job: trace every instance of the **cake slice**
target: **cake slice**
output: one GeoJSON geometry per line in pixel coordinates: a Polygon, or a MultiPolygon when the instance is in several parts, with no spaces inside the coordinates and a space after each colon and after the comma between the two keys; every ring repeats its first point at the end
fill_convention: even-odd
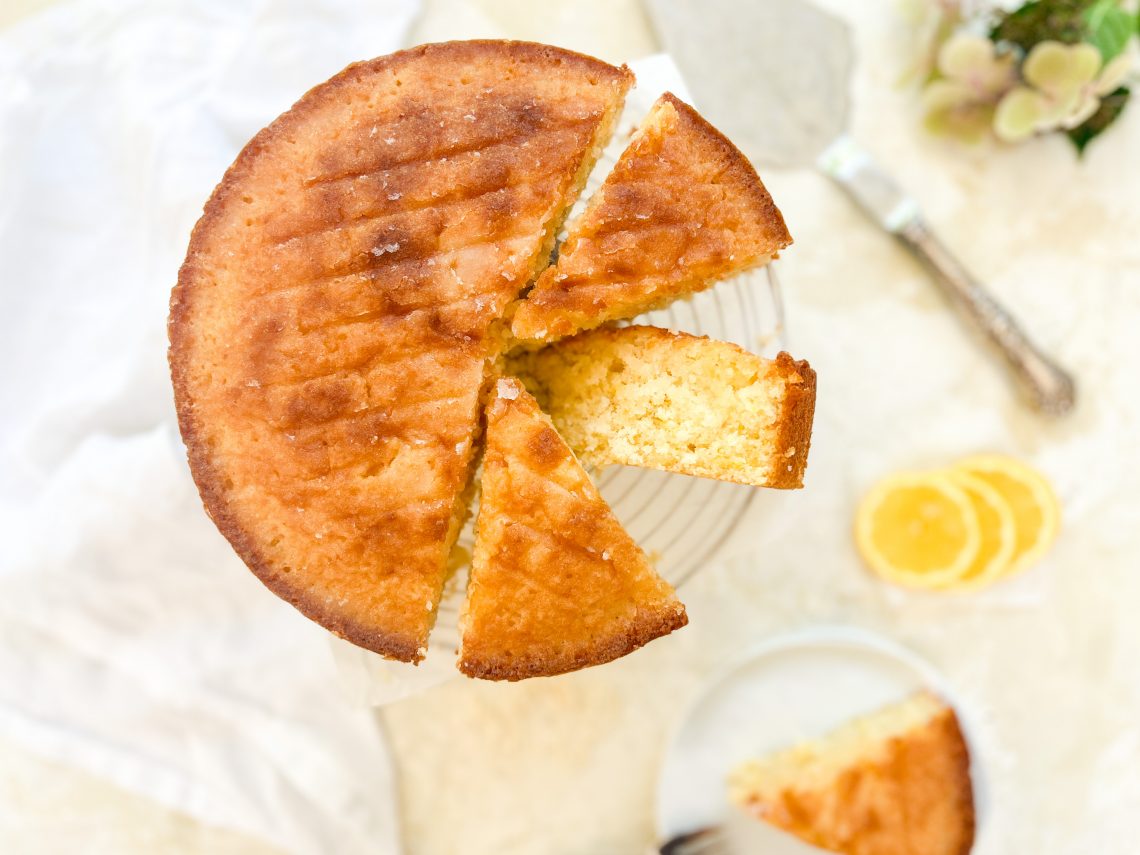
{"type": "Polygon", "coordinates": [[[586,462],[596,466],[618,463],[653,468],[757,486],[801,488],[810,444],[815,398],[815,373],[806,362],[797,362],[785,353],[770,361],[732,344],[648,326],[592,330],[533,352],[519,351],[509,359],[510,369],[524,379],[569,445],[586,462]]]}
{"type": "Polygon", "coordinates": [[[571,226],[555,266],[544,271],[513,317],[512,332],[519,341],[550,341],[616,319],[627,319],[708,287],[716,281],[766,263],[792,242],[781,215],[747,157],[689,106],[667,92],[657,102],[603,184],[571,226]]]}
{"type": "Polygon", "coordinates": [[[508,40],[430,44],[352,66],[312,90],[247,144],[217,187],[196,227],[171,300],[169,356],[179,422],[192,471],[208,513],[248,566],[270,589],[337,635],[391,658],[415,662],[423,657],[447,571],[447,557],[464,518],[483,388],[499,343],[492,327],[549,259],[556,233],[611,130],[633,76],[627,70],[557,48],[508,40]]]}
{"type": "Polygon", "coordinates": [[[498,379],[486,411],[485,452],[471,576],[461,618],[460,671],[472,677],[509,680],[554,675],[613,660],[686,624],[686,611],[613,514],[565,443],[518,379],[498,379]]]}
{"type": "Polygon", "coordinates": [[[968,750],[953,709],[932,694],[923,691],[902,702],[853,721],[817,741],[806,743],[741,766],[729,778],[729,798],[745,811],[820,848],[845,855],[966,855],[973,845],[975,820],[968,750]]]}

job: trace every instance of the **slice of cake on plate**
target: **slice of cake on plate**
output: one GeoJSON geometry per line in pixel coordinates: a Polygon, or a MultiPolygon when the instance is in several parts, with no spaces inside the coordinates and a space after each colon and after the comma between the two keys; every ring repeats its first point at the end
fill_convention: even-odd
{"type": "Polygon", "coordinates": [[[931,693],[924,692],[852,722],[821,738],[743,765],[730,776],[730,799],[745,811],[820,848],[845,855],[966,855],[973,845],[975,818],[968,749],[953,708],[931,693]]]}
{"type": "Polygon", "coordinates": [[[687,623],[684,607],[623,528],[549,420],[517,379],[498,379],[486,412],[485,452],[471,576],[461,618],[460,670],[472,677],[510,680],[558,674],[613,660],[687,623]]]}
{"type": "Polygon", "coordinates": [[[609,176],[571,225],[555,266],[544,271],[513,317],[512,331],[517,340],[534,344],[557,339],[617,319],[626,319],[711,286],[714,282],[766,263],[792,242],[782,217],[749,161],[735,146],[686,104],[667,92],[656,103],[609,176]]]}
{"type": "Polygon", "coordinates": [[[519,374],[549,413],[560,433],[585,462],[599,466],[615,463],[647,467],[759,486],[791,488],[802,487],[811,436],[815,399],[815,373],[806,362],[797,362],[785,353],[770,361],[732,344],[654,327],[632,327],[591,330],[534,352],[520,351],[509,358],[510,369],[519,374]]]}
{"type": "Polygon", "coordinates": [[[423,656],[446,574],[447,558],[466,513],[465,488],[471,476],[481,396],[498,341],[491,327],[548,260],[555,234],[607,138],[632,80],[631,72],[558,48],[518,42],[476,41],[428,45],[352,66],[312,91],[248,143],[210,198],[195,230],[170,303],[170,361],[179,421],[193,473],[208,512],[243,560],[271,590],[338,635],[391,658],[416,662],[423,656]]]}

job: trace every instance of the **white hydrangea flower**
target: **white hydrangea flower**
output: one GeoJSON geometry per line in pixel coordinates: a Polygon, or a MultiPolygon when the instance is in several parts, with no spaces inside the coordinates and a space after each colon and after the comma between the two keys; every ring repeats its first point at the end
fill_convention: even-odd
{"type": "Polygon", "coordinates": [[[1088,43],[1066,44],[1055,41],[1044,41],[1034,46],[1023,63],[1022,73],[1025,83],[1015,87],[1003,97],[994,114],[993,124],[995,135],[1008,142],[1019,142],[1034,134],[1050,130],[1075,128],[1087,121],[1100,108],[1101,98],[1118,88],[1126,79],[1133,66],[1135,57],[1131,50],[1125,51],[1107,64],[1103,63],[1100,52],[1088,43]]]}
{"type": "Polygon", "coordinates": [[[983,37],[967,33],[959,33],[946,41],[938,52],[937,68],[941,76],[927,85],[922,95],[925,112],[925,125],[931,132],[958,137],[975,143],[988,133],[998,101],[1016,82],[1014,55],[1010,53],[999,53],[994,43],[983,37]]]}

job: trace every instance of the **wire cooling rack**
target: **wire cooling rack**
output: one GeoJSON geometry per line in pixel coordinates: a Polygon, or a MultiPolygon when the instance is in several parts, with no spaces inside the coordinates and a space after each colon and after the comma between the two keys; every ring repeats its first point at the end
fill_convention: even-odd
{"type": "MultiPolygon", "coordinates": [[[[647,552],[664,579],[679,587],[712,558],[737,525],[755,494],[755,488],[640,468],[613,466],[591,473],[604,497],[638,544],[647,552]]],[[[774,264],[716,284],[714,288],[633,321],[707,336],[734,343],[765,356],[774,356],[784,345],[784,319],[780,290],[774,264]]],[[[661,92],[668,88],[684,98],[687,94],[673,64],[659,57],[635,69],[640,83],[628,96],[625,109],[609,145],[603,151],[583,193],[569,216],[571,222],[614,166],[634,130],[661,92]]],[[[458,617],[468,574],[465,566],[450,580],[439,608],[436,627],[431,637],[431,648],[453,654],[458,645],[458,617]]],[[[469,556],[474,537],[470,522],[457,541],[469,556]]]]}
{"type": "MultiPolygon", "coordinates": [[[[632,536],[649,556],[662,576],[677,588],[708,563],[736,527],[755,494],[757,488],[653,470],[615,465],[591,473],[601,492],[632,536]]],[[[776,271],[772,265],[721,283],[710,290],[634,321],[708,336],[735,343],[751,351],[771,357],[784,346],[784,325],[782,304],[776,271]]],[[[430,646],[453,654],[458,644],[458,616],[468,572],[464,566],[447,585],[430,646]]],[[[459,545],[470,553],[473,535],[470,523],[459,538],[459,545]]]]}

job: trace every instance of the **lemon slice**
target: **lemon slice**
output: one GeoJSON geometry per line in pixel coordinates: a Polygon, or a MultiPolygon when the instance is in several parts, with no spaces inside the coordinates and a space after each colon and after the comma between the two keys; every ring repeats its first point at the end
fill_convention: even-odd
{"type": "Polygon", "coordinates": [[[1012,512],[1015,528],[1015,544],[1006,569],[999,574],[1001,578],[1012,576],[1036,562],[1055,540],[1060,524],[1060,510],[1058,501],[1050,484],[1040,472],[1015,459],[1000,455],[979,455],[964,459],[955,464],[954,469],[972,475],[985,482],[1002,497],[1012,512]]]}
{"type": "Polygon", "coordinates": [[[948,589],[964,591],[981,589],[1000,578],[1009,566],[1015,550],[1017,534],[1013,511],[999,492],[983,479],[964,470],[948,470],[946,475],[966,493],[978,518],[981,543],[974,561],[961,576],[946,585],[948,589]]]}
{"type": "Polygon", "coordinates": [[[967,493],[943,472],[896,474],[881,481],[864,497],[857,511],[855,533],[857,547],[872,570],[885,579],[911,588],[937,588],[953,582],[971,569],[980,551],[982,539],[978,517],[967,493]]]}

